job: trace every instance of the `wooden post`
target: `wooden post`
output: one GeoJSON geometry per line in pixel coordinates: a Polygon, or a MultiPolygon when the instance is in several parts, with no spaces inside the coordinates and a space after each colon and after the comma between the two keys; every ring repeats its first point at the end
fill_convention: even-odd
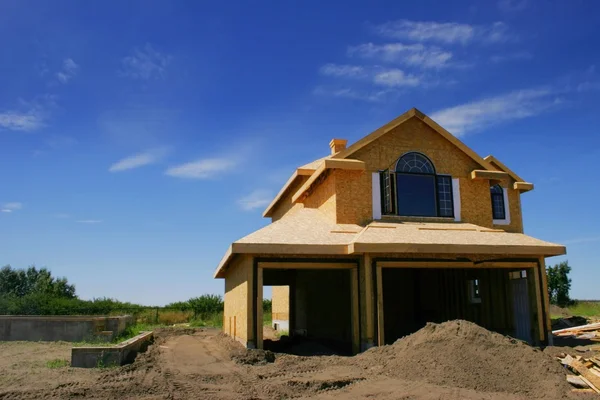
{"type": "Polygon", "coordinates": [[[365,277],[364,282],[364,288],[365,296],[364,303],[366,332],[366,345],[369,347],[374,344],[374,309],[373,305],[374,301],[372,265],[372,260],[370,254],[364,254],[363,262],[364,274],[365,277]]]}
{"type": "Polygon", "coordinates": [[[376,268],[377,298],[377,304],[378,326],[378,345],[381,346],[385,345],[384,324],[384,310],[382,280],[382,268],[378,266],[376,268]]]}
{"type": "Polygon", "coordinates": [[[256,313],[256,322],[257,326],[256,339],[256,349],[263,349],[263,328],[264,330],[263,321],[263,268],[257,268],[257,275],[256,302],[257,306],[256,313]]]}
{"type": "MultiPolygon", "coordinates": [[[[237,328],[236,320],[236,316],[234,316],[233,319],[233,338],[236,339],[236,326],[237,328]]],[[[230,329],[231,331],[231,328],[230,329]]]]}
{"type": "Polygon", "coordinates": [[[544,329],[544,315],[542,307],[542,299],[538,271],[538,267],[526,269],[528,284],[528,291],[530,298],[529,304],[531,308],[535,307],[537,320],[532,321],[534,324],[534,333],[538,336],[533,340],[535,344],[538,341],[543,342],[545,338],[544,329]]]}
{"type": "Polygon", "coordinates": [[[547,344],[552,346],[553,337],[551,332],[552,332],[550,309],[549,294],[547,280],[547,275],[546,268],[545,259],[542,255],[539,259],[539,271],[541,278],[541,284],[542,298],[543,300],[545,313],[544,317],[546,328],[547,336],[547,344]]]}
{"type": "Polygon", "coordinates": [[[353,354],[359,353],[360,349],[360,342],[359,307],[359,297],[358,274],[358,267],[353,267],[350,272],[351,280],[351,293],[352,305],[351,303],[352,311],[352,316],[351,320],[352,324],[352,348],[353,354]]]}

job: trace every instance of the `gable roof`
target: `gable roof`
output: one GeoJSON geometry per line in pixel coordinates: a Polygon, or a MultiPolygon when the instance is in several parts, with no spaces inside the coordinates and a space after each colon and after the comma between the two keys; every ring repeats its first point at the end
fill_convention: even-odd
{"type": "Polygon", "coordinates": [[[515,180],[517,182],[527,182],[519,176],[513,171],[510,169],[504,164],[498,160],[495,156],[489,155],[484,158],[484,159],[490,163],[496,165],[500,170],[505,172],[509,174],[509,176],[515,180]]]}
{"type": "Polygon", "coordinates": [[[425,123],[431,128],[457,147],[486,170],[495,170],[492,165],[480,156],[461,141],[422,112],[415,108],[411,109],[353,144],[349,147],[332,156],[332,158],[347,158],[367,145],[373,142],[411,118],[416,117],[425,123]]]}

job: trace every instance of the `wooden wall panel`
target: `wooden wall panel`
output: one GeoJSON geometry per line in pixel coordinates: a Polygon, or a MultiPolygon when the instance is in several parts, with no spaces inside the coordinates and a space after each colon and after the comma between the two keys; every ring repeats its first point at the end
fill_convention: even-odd
{"type": "Polygon", "coordinates": [[[335,223],[336,219],[336,175],[330,171],[325,173],[323,180],[319,183],[313,186],[313,188],[303,203],[305,208],[316,208],[320,210],[335,223]]]}
{"type": "Polygon", "coordinates": [[[238,256],[233,262],[227,273],[225,280],[224,313],[224,322],[223,331],[232,336],[246,346],[249,341],[253,341],[252,322],[253,324],[252,305],[252,257],[248,256],[238,256]]]}

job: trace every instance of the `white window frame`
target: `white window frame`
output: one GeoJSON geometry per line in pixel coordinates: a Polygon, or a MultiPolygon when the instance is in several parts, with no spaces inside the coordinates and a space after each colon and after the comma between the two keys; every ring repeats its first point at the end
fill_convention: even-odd
{"type": "Polygon", "coordinates": [[[374,220],[379,220],[382,218],[381,201],[381,191],[380,176],[379,172],[373,172],[372,175],[372,212],[374,220]]]}
{"type": "Polygon", "coordinates": [[[457,178],[452,178],[453,203],[454,209],[454,220],[458,222],[461,221],[461,209],[460,188],[459,179],[457,178]]]}
{"type": "Polygon", "coordinates": [[[503,219],[493,219],[493,224],[496,225],[510,225],[511,221],[510,216],[510,210],[508,198],[508,189],[503,187],[502,189],[503,193],[504,204],[505,218],[503,219]]]}

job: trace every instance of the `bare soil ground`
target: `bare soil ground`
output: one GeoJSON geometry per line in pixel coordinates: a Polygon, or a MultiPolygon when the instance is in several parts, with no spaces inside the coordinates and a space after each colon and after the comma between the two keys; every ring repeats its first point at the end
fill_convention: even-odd
{"type": "Polygon", "coordinates": [[[49,368],[45,363],[55,359],[70,359],[70,345],[66,343],[0,343],[0,399],[64,399],[79,398],[102,399],[233,399],[338,398],[353,399],[366,398],[389,399],[538,399],[593,398],[573,394],[565,380],[565,374],[560,365],[551,356],[517,341],[488,331],[466,321],[453,321],[442,324],[432,324],[392,345],[373,349],[354,357],[322,356],[306,357],[247,350],[215,330],[161,330],[156,333],[156,342],[130,366],[104,369],[49,368]]]}

